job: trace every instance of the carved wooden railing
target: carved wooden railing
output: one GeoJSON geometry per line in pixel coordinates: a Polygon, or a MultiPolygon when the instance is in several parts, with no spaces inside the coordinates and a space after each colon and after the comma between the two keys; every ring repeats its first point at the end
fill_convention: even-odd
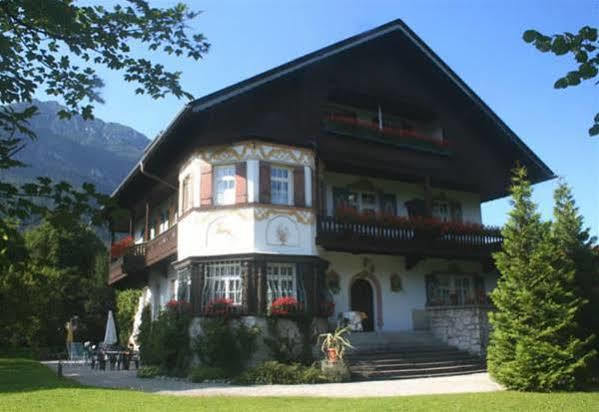
{"type": "Polygon", "coordinates": [[[502,236],[495,230],[483,230],[471,233],[454,233],[450,231],[443,233],[434,228],[412,228],[398,227],[380,222],[360,223],[343,221],[335,217],[328,217],[318,216],[317,243],[330,250],[337,250],[358,252],[387,253],[405,253],[424,254],[434,252],[451,255],[462,256],[483,257],[500,248],[503,240],[502,236]]]}
{"type": "Polygon", "coordinates": [[[149,266],[177,252],[177,226],[175,225],[146,243],[145,250],[145,255],[146,265],[149,266]]]}

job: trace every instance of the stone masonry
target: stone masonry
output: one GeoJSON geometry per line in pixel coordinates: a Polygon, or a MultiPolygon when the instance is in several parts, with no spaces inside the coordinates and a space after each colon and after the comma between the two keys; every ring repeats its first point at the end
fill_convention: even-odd
{"type": "Polygon", "coordinates": [[[465,306],[450,306],[428,307],[427,311],[429,315],[430,329],[433,335],[450,345],[477,355],[486,356],[486,348],[488,343],[490,327],[488,320],[488,313],[491,307],[476,305],[467,305],[465,306]]]}

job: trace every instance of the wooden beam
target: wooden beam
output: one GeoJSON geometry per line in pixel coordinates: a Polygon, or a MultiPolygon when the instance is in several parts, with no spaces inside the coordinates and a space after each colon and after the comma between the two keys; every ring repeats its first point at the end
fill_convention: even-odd
{"type": "Polygon", "coordinates": [[[430,176],[426,176],[424,182],[424,189],[425,211],[425,216],[428,217],[432,217],[432,206],[433,208],[432,199],[432,194],[431,189],[430,176]]]}
{"type": "Polygon", "coordinates": [[[146,199],[145,206],[145,223],[144,236],[144,240],[146,243],[149,239],[149,211],[150,213],[149,207],[149,203],[146,199]]]}

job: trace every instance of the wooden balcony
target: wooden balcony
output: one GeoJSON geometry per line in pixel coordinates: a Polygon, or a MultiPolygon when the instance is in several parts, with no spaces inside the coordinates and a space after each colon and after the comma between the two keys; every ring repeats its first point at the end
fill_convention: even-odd
{"type": "Polygon", "coordinates": [[[145,261],[146,245],[144,244],[139,244],[130,247],[123,255],[115,258],[111,257],[109,269],[109,278],[108,283],[112,284],[120,280],[130,274],[138,272],[144,269],[146,265],[145,261]]]}
{"type": "Polygon", "coordinates": [[[108,283],[112,284],[130,275],[142,272],[148,267],[164,259],[177,253],[177,226],[175,225],[153,239],[146,242],[129,247],[122,256],[116,257],[111,257],[108,283]]]}
{"type": "Polygon", "coordinates": [[[145,255],[146,265],[149,266],[176,253],[177,251],[177,226],[175,225],[146,243],[146,248],[145,255]]]}
{"type": "Polygon", "coordinates": [[[328,115],[323,118],[323,127],[326,132],[388,144],[398,147],[420,151],[424,151],[448,156],[450,152],[447,141],[438,139],[419,133],[407,130],[391,128],[386,127],[381,129],[375,124],[348,117],[336,115],[328,115]]]}
{"type": "Polygon", "coordinates": [[[503,239],[501,235],[495,230],[491,230],[465,234],[447,232],[441,233],[437,230],[420,228],[416,229],[397,227],[382,223],[360,223],[346,222],[334,217],[319,217],[317,223],[317,236],[316,243],[327,250],[357,253],[389,254],[406,256],[406,266],[411,267],[420,260],[427,257],[488,261],[492,253],[500,249],[503,239]]]}

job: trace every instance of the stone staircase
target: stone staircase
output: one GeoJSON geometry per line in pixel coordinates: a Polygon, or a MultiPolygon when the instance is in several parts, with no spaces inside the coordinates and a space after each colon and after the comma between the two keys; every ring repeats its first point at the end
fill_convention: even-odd
{"type": "Polygon", "coordinates": [[[357,349],[348,351],[345,356],[352,374],[354,380],[399,379],[469,374],[486,371],[484,360],[479,357],[445,344],[428,332],[420,331],[409,332],[377,333],[376,332],[354,333],[350,335],[351,344],[357,349]]]}

